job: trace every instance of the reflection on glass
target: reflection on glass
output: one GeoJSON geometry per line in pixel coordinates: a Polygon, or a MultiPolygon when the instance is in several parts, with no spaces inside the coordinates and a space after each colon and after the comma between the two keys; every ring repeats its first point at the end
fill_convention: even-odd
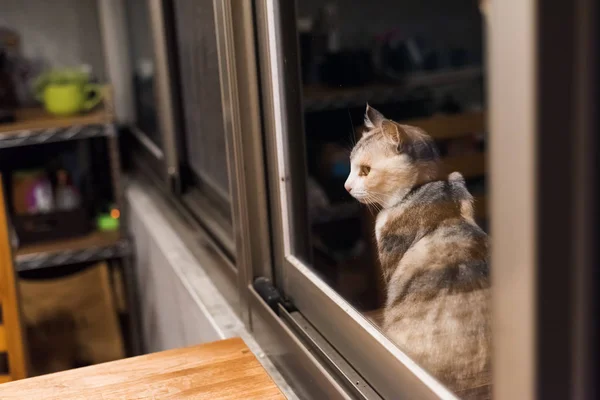
{"type": "Polygon", "coordinates": [[[129,32],[131,43],[130,47],[133,67],[133,76],[136,116],[136,126],[156,144],[161,145],[161,140],[156,117],[156,100],[154,88],[154,78],[155,70],[149,9],[147,0],[130,0],[126,1],[129,32]]]}
{"type": "Polygon", "coordinates": [[[466,398],[487,398],[489,394],[489,335],[487,247],[485,197],[485,142],[481,18],[475,1],[436,1],[414,2],[340,0],[336,2],[297,1],[307,168],[307,210],[296,210],[296,216],[306,215],[310,225],[310,251],[299,255],[332,287],[434,375],[466,398]],[[403,219],[398,216],[410,196],[413,209],[403,219]],[[372,105],[372,120],[365,119],[365,104],[372,105]],[[375,232],[384,228],[386,217],[392,222],[376,240],[375,232]],[[452,180],[447,177],[453,171],[461,172],[452,180]],[[475,198],[472,211],[469,204],[470,194],[475,198]],[[439,169],[433,161],[439,154],[439,169]]]}

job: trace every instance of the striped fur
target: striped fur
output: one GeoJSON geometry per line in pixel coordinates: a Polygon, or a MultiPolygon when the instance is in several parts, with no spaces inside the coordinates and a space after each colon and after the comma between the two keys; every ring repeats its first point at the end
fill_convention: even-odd
{"type": "Polygon", "coordinates": [[[384,313],[383,330],[399,347],[450,388],[459,391],[489,383],[491,348],[489,299],[490,285],[488,263],[488,237],[474,222],[472,200],[461,174],[454,172],[444,179],[438,177],[437,152],[429,136],[419,129],[393,123],[368,106],[365,125],[370,128],[356,145],[351,155],[352,171],[346,185],[360,202],[371,204],[375,203],[382,207],[376,222],[376,235],[380,260],[387,289],[387,300],[384,313]],[[370,168],[369,173],[361,175],[359,171],[366,171],[365,166],[370,168]]]}

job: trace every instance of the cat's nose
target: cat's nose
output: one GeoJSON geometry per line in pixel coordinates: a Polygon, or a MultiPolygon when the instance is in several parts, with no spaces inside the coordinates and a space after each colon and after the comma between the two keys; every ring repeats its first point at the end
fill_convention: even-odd
{"type": "Polygon", "coordinates": [[[352,191],[352,187],[347,181],[344,185],[345,189],[350,193],[352,191]]]}

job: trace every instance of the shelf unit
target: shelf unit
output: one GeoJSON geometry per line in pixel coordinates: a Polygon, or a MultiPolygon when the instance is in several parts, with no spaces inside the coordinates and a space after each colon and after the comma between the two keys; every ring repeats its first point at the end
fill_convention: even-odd
{"type": "MultiPolygon", "coordinates": [[[[56,142],[86,139],[96,137],[107,137],[109,145],[111,173],[118,204],[122,208],[122,197],[119,173],[120,168],[116,142],[116,129],[112,119],[112,114],[109,107],[103,107],[89,113],[70,117],[58,117],[50,115],[41,108],[32,108],[16,110],[16,122],[0,125],[0,149],[34,145],[39,145],[56,142]]],[[[86,236],[78,238],[22,247],[17,249],[15,253],[15,268],[19,271],[29,270],[82,262],[97,261],[123,257],[129,255],[129,242],[118,233],[104,233],[96,232],[86,236]]]]}
{"type": "MultiPolygon", "coordinates": [[[[106,137],[108,143],[110,172],[117,204],[122,210],[123,202],[120,174],[120,165],[116,131],[110,101],[106,101],[104,106],[86,114],[67,117],[56,117],[39,108],[19,109],[16,113],[16,122],[0,125],[0,149],[43,144],[55,142],[86,139],[96,137],[106,137]]],[[[96,232],[83,237],[18,248],[15,252],[16,270],[21,271],[89,261],[95,261],[123,257],[129,254],[129,244],[127,239],[121,237],[120,233],[102,233],[96,232]]],[[[105,98],[110,99],[109,90],[104,88],[105,98]]]]}
{"type": "MultiPolygon", "coordinates": [[[[50,143],[102,137],[106,138],[108,147],[108,161],[115,200],[119,209],[123,210],[124,203],[120,172],[120,160],[118,151],[117,132],[110,101],[111,97],[109,87],[104,87],[104,105],[89,113],[70,117],[59,117],[53,116],[38,108],[17,110],[15,123],[0,124],[0,150],[16,147],[39,145],[50,143]]],[[[132,254],[132,247],[129,239],[121,232],[100,232],[96,231],[76,238],[52,241],[20,246],[13,250],[14,260],[14,269],[19,272],[28,271],[86,262],[120,259],[127,288],[131,319],[130,323],[132,352],[136,355],[141,353],[141,344],[139,340],[139,312],[136,300],[136,285],[129,256],[132,254]]]]}
{"type": "Polygon", "coordinates": [[[120,175],[120,164],[116,128],[112,109],[111,94],[109,87],[104,87],[102,91],[105,100],[103,106],[85,114],[66,117],[57,117],[49,114],[41,108],[28,108],[16,110],[16,122],[5,124],[0,124],[0,150],[15,147],[46,144],[56,142],[86,139],[96,137],[107,137],[110,172],[115,193],[115,201],[122,210],[123,200],[120,175]]]}

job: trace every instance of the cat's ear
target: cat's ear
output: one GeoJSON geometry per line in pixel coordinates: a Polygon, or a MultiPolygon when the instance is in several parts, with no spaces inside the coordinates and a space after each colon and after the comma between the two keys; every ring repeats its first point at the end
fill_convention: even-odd
{"type": "Polygon", "coordinates": [[[387,120],[380,112],[373,108],[367,103],[364,120],[365,127],[372,128],[380,127],[383,121],[387,120]]]}
{"type": "Polygon", "coordinates": [[[402,148],[407,142],[407,134],[401,126],[393,122],[388,120],[384,120],[381,124],[381,128],[385,138],[398,149],[398,152],[401,152],[402,148]]]}

